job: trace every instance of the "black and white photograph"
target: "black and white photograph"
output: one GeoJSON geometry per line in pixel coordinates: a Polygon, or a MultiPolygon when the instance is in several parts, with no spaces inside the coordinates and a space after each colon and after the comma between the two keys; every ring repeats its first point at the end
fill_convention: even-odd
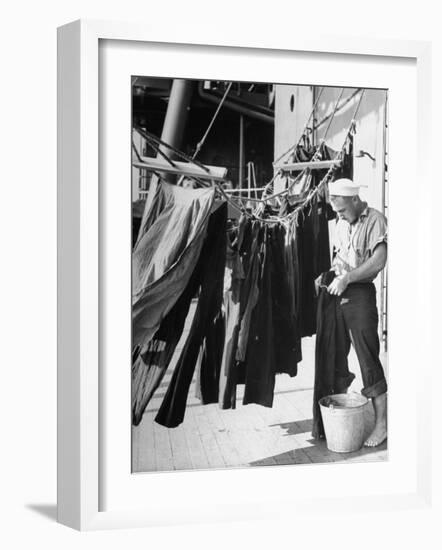
{"type": "Polygon", "coordinates": [[[132,181],[132,473],[388,460],[387,439],[388,320],[387,297],[388,157],[388,90],[256,82],[178,79],[135,75],[131,83],[132,134],[130,138],[132,181]]]}
{"type": "Polygon", "coordinates": [[[439,286],[441,185],[437,170],[442,112],[437,101],[442,94],[442,38],[436,1],[398,4],[374,0],[370,4],[278,1],[260,6],[249,0],[210,4],[202,0],[158,2],[24,2],[6,4],[3,32],[2,189],[2,411],[2,548],[89,549],[151,548],[197,550],[305,548],[335,550],[348,546],[431,550],[439,545],[442,503],[439,348],[442,302],[439,286]]]}

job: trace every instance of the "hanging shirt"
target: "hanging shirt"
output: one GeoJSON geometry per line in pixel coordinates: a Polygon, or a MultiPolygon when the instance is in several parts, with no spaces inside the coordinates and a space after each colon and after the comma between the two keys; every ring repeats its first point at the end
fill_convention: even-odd
{"type": "MultiPolygon", "coordinates": [[[[356,222],[352,224],[342,219],[338,219],[335,228],[334,243],[334,248],[336,253],[333,265],[338,267],[341,273],[350,271],[360,266],[371,257],[377,245],[383,242],[387,243],[387,219],[382,213],[373,208],[366,206],[356,222]]],[[[373,281],[374,276],[366,281],[369,282],[373,281]]]]}

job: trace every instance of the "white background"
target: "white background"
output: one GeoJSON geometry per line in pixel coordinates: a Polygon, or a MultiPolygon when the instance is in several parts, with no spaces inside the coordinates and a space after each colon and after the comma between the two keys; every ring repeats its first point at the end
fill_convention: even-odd
{"type": "MultiPolygon", "coordinates": [[[[5,548],[94,548],[101,544],[111,548],[132,545],[155,548],[240,548],[272,548],[280,546],[334,549],[351,544],[361,549],[377,547],[435,548],[440,546],[441,488],[440,466],[442,462],[440,439],[440,372],[434,371],[435,380],[428,392],[433,398],[433,410],[435,503],[432,510],[394,512],[387,514],[365,516],[356,512],[350,516],[294,517],[291,523],[272,522],[209,525],[79,534],[55,523],[56,421],[56,27],[79,17],[136,21],[158,20],[158,25],[170,28],[179,24],[188,26],[190,34],[200,27],[234,38],[244,32],[251,37],[264,35],[269,41],[280,32],[289,35],[307,20],[316,33],[375,36],[434,41],[433,82],[434,157],[439,157],[441,118],[437,98],[441,96],[442,41],[437,3],[428,1],[395,3],[375,0],[359,5],[353,1],[297,3],[275,0],[271,3],[225,1],[221,3],[202,1],[137,2],[128,0],[119,3],[90,0],[55,4],[43,0],[34,3],[17,1],[2,10],[1,54],[2,80],[1,88],[0,210],[2,263],[0,287],[2,384],[0,394],[1,420],[1,515],[0,544],[5,548]]],[[[430,198],[438,216],[441,191],[430,198]]],[[[428,197],[417,192],[416,207],[428,197]]],[[[413,270],[413,253],[410,249],[408,269],[413,270]]],[[[435,295],[435,307],[440,307],[440,299],[435,295]]]]}

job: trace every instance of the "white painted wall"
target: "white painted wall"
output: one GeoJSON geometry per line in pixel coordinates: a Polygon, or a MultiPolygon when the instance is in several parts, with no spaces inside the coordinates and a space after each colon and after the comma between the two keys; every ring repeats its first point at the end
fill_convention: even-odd
{"type": "Polygon", "coordinates": [[[308,117],[311,113],[313,102],[313,86],[275,85],[275,140],[274,155],[276,159],[290,147],[298,141],[308,117]]]}
{"type": "MultiPolygon", "coordinates": [[[[383,212],[383,200],[384,154],[385,149],[384,138],[385,112],[386,90],[365,90],[356,119],[356,134],[354,138],[354,181],[361,185],[361,197],[373,207],[383,212]],[[375,158],[374,162],[368,156],[357,157],[359,149],[365,151],[375,158]]],[[[331,123],[326,139],[326,144],[337,150],[341,149],[347,131],[351,122],[360,96],[358,94],[341,110],[336,113],[331,123]]],[[[326,88],[321,95],[317,108],[316,117],[319,123],[326,115],[332,112],[341,91],[341,88],[326,88]]],[[[323,137],[328,125],[328,121],[318,128],[317,135],[318,139],[323,137]]],[[[341,97],[340,104],[354,93],[355,89],[346,89],[341,97]]]]}
{"type": "MultiPolygon", "coordinates": [[[[313,86],[275,85],[275,124],[274,147],[274,157],[275,161],[291,147],[298,142],[308,118],[312,110],[313,102],[313,86]]],[[[274,191],[279,192],[286,188],[286,180],[278,176],[274,182],[274,191]]],[[[288,157],[284,157],[281,161],[286,161],[288,157]]]]}
{"type": "MultiPolygon", "coordinates": [[[[361,184],[361,197],[374,207],[383,212],[383,200],[384,156],[385,147],[384,138],[386,90],[366,90],[356,118],[356,134],[354,140],[354,179],[361,184]],[[359,150],[365,151],[375,158],[375,162],[366,156],[358,158],[357,154],[359,150]]],[[[275,160],[298,140],[310,114],[314,102],[313,87],[305,86],[276,85],[275,90],[275,160]],[[290,104],[292,97],[294,105],[293,111],[290,104]]],[[[337,151],[341,149],[360,95],[356,96],[334,115],[327,133],[326,143],[337,151]]],[[[331,113],[341,92],[341,88],[324,88],[318,103],[315,116],[318,123],[326,116],[331,113]]],[[[318,128],[316,135],[317,140],[323,138],[329,122],[328,120],[318,128]]],[[[344,89],[339,105],[354,93],[355,89],[344,89]]],[[[316,87],[316,98],[320,88],[316,87]]]]}

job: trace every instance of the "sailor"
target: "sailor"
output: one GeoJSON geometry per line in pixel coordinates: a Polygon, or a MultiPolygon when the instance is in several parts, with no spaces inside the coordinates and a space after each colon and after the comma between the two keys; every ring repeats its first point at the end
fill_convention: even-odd
{"type": "Polygon", "coordinates": [[[359,186],[349,179],[343,178],[329,183],[330,204],[337,215],[334,237],[334,256],[332,268],[336,276],[327,289],[330,294],[340,297],[338,301],[344,322],[347,350],[353,344],[361,370],[363,385],[361,393],[372,400],[375,414],[375,422],[374,429],[365,442],[364,446],[373,447],[380,445],[387,437],[387,383],[379,356],[380,347],[378,333],[378,315],[374,279],[384,269],[387,259],[387,219],[382,213],[371,207],[359,197],[359,186]]]}

